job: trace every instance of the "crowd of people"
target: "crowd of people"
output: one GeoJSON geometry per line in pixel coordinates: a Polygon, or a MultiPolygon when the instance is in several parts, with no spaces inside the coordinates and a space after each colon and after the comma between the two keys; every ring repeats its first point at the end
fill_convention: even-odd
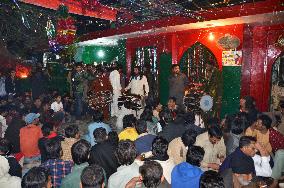
{"type": "Polygon", "coordinates": [[[178,66],[173,65],[173,74],[170,78],[173,90],[167,104],[163,106],[155,96],[151,96],[151,84],[147,80],[147,76],[136,67],[128,85],[122,84],[122,70],[121,66],[115,66],[107,75],[104,71],[100,76],[107,77],[107,81],[103,81],[102,77],[97,81],[103,85],[109,82],[112,90],[112,103],[108,105],[107,112],[102,108],[91,108],[85,111],[93,118],[83,134],[80,128],[82,121],[75,121],[83,118],[85,83],[98,79],[95,72],[82,71],[82,64],[77,64],[71,76],[73,98],[68,94],[62,96],[56,91],[40,93],[36,98],[29,93],[18,94],[12,79],[15,72],[11,71],[11,81],[6,81],[5,94],[1,95],[0,118],[1,127],[0,150],[0,187],[15,188],[33,188],[37,187],[46,188],[52,187],[57,188],[92,188],[134,188],[138,187],[153,188],[180,188],[184,187],[199,188],[210,188],[275,187],[283,186],[284,174],[284,141],[282,117],[284,117],[284,103],[280,105],[280,111],[278,121],[270,114],[260,112],[256,109],[254,99],[249,96],[243,97],[240,102],[240,112],[226,116],[222,121],[217,117],[207,117],[204,125],[199,123],[196,118],[197,114],[193,111],[184,107],[182,103],[183,91],[188,83],[185,76],[180,74],[178,66]],[[128,90],[133,94],[138,95],[141,100],[141,109],[137,110],[133,107],[134,103],[126,102],[119,106],[118,98],[128,90]],[[107,120],[111,117],[120,122],[118,127],[116,121],[112,124],[107,120]]]}

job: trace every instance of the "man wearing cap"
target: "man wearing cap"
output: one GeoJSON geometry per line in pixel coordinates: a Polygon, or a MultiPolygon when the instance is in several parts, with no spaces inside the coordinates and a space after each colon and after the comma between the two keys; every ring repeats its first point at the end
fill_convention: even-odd
{"type": "Polygon", "coordinates": [[[29,114],[25,116],[25,121],[27,125],[24,127],[20,129],[20,148],[25,158],[25,161],[23,162],[29,163],[35,160],[40,160],[40,151],[38,147],[38,140],[42,137],[43,137],[42,133],[41,128],[36,125],[39,123],[39,118],[40,114],[30,113],[29,114]]]}

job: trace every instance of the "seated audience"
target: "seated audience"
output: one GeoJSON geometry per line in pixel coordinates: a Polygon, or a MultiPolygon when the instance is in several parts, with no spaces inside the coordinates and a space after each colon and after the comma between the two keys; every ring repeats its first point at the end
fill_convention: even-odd
{"type": "Polygon", "coordinates": [[[257,118],[257,114],[259,113],[255,106],[255,102],[253,98],[250,96],[245,96],[240,99],[240,112],[244,112],[247,113],[248,117],[248,124],[250,125],[254,123],[252,122],[255,122],[257,118]]]}
{"type": "Polygon", "coordinates": [[[185,131],[183,135],[180,137],[173,139],[169,144],[168,150],[167,152],[170,158],[174,159],[173,160],[176,165],[186,161],[186,158],[187,148],[193,145],[195,145],[194,144],[196,140],[196,133],[194,130],[190,129],[186,131],[185,131]]]}
{"type": "Polygon", "coordinates": [[[91,147],[90,158],[89,163],[92,164],[96,164],[100,165],[105,171],[108,179],[112,174],[116,172],[119,165],[115,156],[115,152],[117,145],[113,143],[108,139],[106,131],[104,128],[100,127],[101,128],[97,128],[94,132],[94,137],[97,142],[97,144],[91,147]]]}
{"type": "Polygon", "coordinates": [[[141,167],[140,165],[139,171],[141,175],[140,177],[136,177],[131,179],[132,180],[128,182],[125,188],[135,188],[136,184],[138,184],[143,183],[141,187],[144,188],[169,188],[171,187],[165,179],[163,175],[163,169],[159,163],[155,161],[145,161],[143,165],[141,167]]]}
{"type": "Polygon", "coordinates": [[[233,187],[233,177],[232,173],[237,173],[237,170],[240,170],[244,169],[244,171],[250,171],[251,175],[255,176],[256,172],[253,159],[252,157],[254,157],[256,152],[255,144],[256,140],[254,137],[246,136],[242,136],[244,137],[241,137],[239,142],[239,146],[233,153],[226,157],[226,158],[220,167],[219,171],[223,177],[226,187],[233,187]],[[233,164],[235,169],[233,171],[233,164]],[[242,161],[238,163],[236,161],[242,161]],[[243,161],[243,166],[242,164],[243,161]]]}
{"type": "Polygon", "coordinates": [[[173,160],[170,158],[169,157],[167,153],[168,148],[168,144],[167,140],[161,137],[157,137],[153,140],[152,147],[152,156],[144,160],[154,160],[158,162],[162,166],[163,170],[163,174],[168,183],[171,184],[171,177],[172,169],[173,169],[175,165],[173,160]]]}
{"type": "Polygon", "coordinates": [[[237,147],[239,147],[239,142],[240,138],[244,135],[244,132],[247,126],[247,122],[246,115],[247,114],[241,113],[231,118],[227,118],[227,124],[230,124],[230,131],[227,135],[227,141],[225,142],[226,146],[226,151],[227,155],[228,155],[234,152],[237,147]]]}
{"type": "Polygon", "coordinates": [[[80,179],[81,179],[80,188],[104,188],[105,186],[104,181],[104,177],[103,170],[100,166],[96,165],[92,165],[83,169],[80,179]]]}
{"type": "Polygon", "coordinates": [[[136,139],[134,143],[138,153],[138,155],[141,155],[142,153],[146,153],[150,151],[151,151],[152,143],[154,139],[156,136],[152,134],[148,133],[147,125],[145,120],[138,120],[136,125],[135,126],[137,133],[139,134],[137,139],[136,139]]]}
{"type": "Polygon", "coordinates": [[[123,118],[123,131],[117,136],[119,136],[119,140],[125,140],[130,139],[128,140],[134,141],[138,138],[138,134],[135,128],[136,123],[137,119],[133,116],[135,115],[129,114],[131,115],[125,115],[123,118]]]}
{"type": "Polygon", "coordinates": [[[22,188],[50,188],[52,187],[51,182],[51,180],[47,170],[45,168],[39,167],[34,167],[28,171],[24,176],[21,183],[22,188]]]}
{"type": "Polygon", "coordinates": [[[197,136],[195,145],[198,146],[202,147],[205,151],[205,153],[201,166],[204,170],[208,170],[210,169],[214,170],[218,170],[220,162],[223,160],[226,154],[226,149],[223,138],[222,137],[222,133],[221,129],[217,126],[213,126],[208,129],[208,132],[206,132],[198,136],[197,136]]]}
{"type": "Polygon", "coordinates": [[[142,120],[146,121],[147,129],[150,134],[155,135],[158,133],[157,122],[154,122],[153,119],[153,112],[152,107],[150,107],[146,106],[143,112],[140,117],[140,120],[142,120]]]}
{"type": "Polygon", "coordinates": [[[43,167],[49,171],[49,175],[51,176],[52,187],[54,188],[58,188],[62,185],[61,184],[62,179],[70,173],[71,173],[73,165],[72,161],[65,161],[61,159],[62,150],[60,142],[56,140],[49,140],[45,145],[46,149],[47,159],[47,161],[41,164],[41,167],[43,167]]]}
{"type": "Polygon", "coordinates": [[[88,131],[87,140],[90,141],[90,142],[93,147],[96,143],[96,139],[95,141],[93,134],[96,129],[101,127],[105,129],[107,132],[108,134],[111,130],[111,129],[108,124],[103,123],[104,117],[102,112],[98,110],[94,110],[93,113],[93,121],[92,123],[88,125],[88,131]]]}
{"type": "Polygon", "coordinates": [[[12,155],[11,154],[12,145],[11,144],[8,140],[4,138],[0,138],[0,155],[4,157],[8,160],[10,168],[9,170],[9,174],[12,176],[16,176],[21,178],[22,176],[22,168],[14,156],[12,155]]]}
{"type": "Polygon", "coordinates": [[[222,177],[220,177],[220,175],[215,171],[210,170],[205,172],[201,175],[200,180],[200,186],[198,187],[203,188],[225,188],[225,187],[222,177]]]}
{"type": "Polygon", "coordinates": [[[11,122],[7,128],[6,132],[4,137],[11,143],[13,147],[12,148],[11,153],[14,154],[20,153],[20,129],[24,127],[26,123],[25,122],[23,116],[24,118],[24,111],[18,110],[17,111],[14,116],[11,122]]]}
{"type": "Polygon", "coordinates": [[[0,187],[3,188],[21,188],[21,178],[15,176],[11,176],[9,173],[9,170],[10,168],[8,160],[4,157],[2,156],[0,156],[0,187]]]}
{"type": "Polygon", "coordinates": [[[25,121],[27,125],[24,127],[20,129],[20,145],[21,151],[23,154],[25,158],[24,161],[25,159],[24,163],[31,163],[31,162],[36,160],[40,160],[40,151],[38,146],[38,142],[41,137],[43,136],[42,133],[41,128],[37,125],[39,124],[39,120],[40,114],[30,113],[29,114],[25,116],[25,121]]]}
{"type": "Polygon", "coordinates": [[[115,154],[117,158],[118,162],[120,166],[117,168],[117,172],[116,172],[110,176],[108,183],[108,188],[116,188],[125,187],[128,182],[134,177],[140,176],[139,175],[139,165],[134,161],[137,156],[137,151],[133,142],[131,141],[120,141],[116,150],[115,154]]]}
{"type": "Polygon", "coordinates": [[[173,121],[175,120],[170,110],[166,108],[160,112],[160,123],[162,127],[162,131],[158,133],[158,136],[160,136],[164,138],[169,142],[178,137],[181,137],[183,133],[187,130],[187,128],[183,123],[173,121]]]}
{"type": "Polygon", "coordinates": [[[61,141],[65,139],[57,135],[55,128],[51,123],[46,123],[42,126],[41,130],[42,130],[43,137],[39,139],[38,144],[39,150],[40,148],[41,158],[41,163],[45,162],[46,161],[46,157],[45,144],[48,140],[53,139],[57,139],[55,140],[61,141]]]}
{"type": "Polygon", "coordinates": [[[176,103],[176,98],[174,97],[170,97],[167,104],[168,109],[169,109],[173,116],[173,118],[176,118],[179,113],[183,113],[182,107],[178,106],[176,103]]]}
{"type": "Polygon", "coordinates": [[[61,145],[63,153],[62,157],[62,161],[63,160],[67,161],[68,160],[72,161],[71,149],[72,145],[78,141],[80,137],[80,135],[79,130],[77,125],[71,125],[66,128],[65,129],[65,137],[64,141],[61,141],[61,145]]]}
{"type": "Polygon", "coordinates": [[[78,188],[80,185],[80,177],[83,170],[85,168],[88,166],[88,162],[90,151],[91,146],[90,143],[84,140],[79,140],[78,142],[74,143],[71,149],[72,158],[74,162],[74,165],[71,173],[66,176],[62,181],[61,188],[78,188]]]}
{"type": "Polygon", "coordinates": [[[203,160],[204,152],[205,154],[204,149],[198,146],[189,146],[189,148],[186,155],[186,162],[183,162],[174,167],[174,168],[171,175],[172,177],[172,185],[171,183],[172,188],[179,188],[184,187],[199,188],[199,179],[203,172],[200,168],[201,162],[203,160]]]}
{"type": "Polygon", "coordinates": [[[256,126],[255,124],[255,129],[251,128],[254,126],[252,126],[247,129],[245,134],[248,136],[256,136],[257,142],[261,143],[266,149],[270,154],[272,151],[275,152],[279,149],[284,149],[284,135],[283,135],[279,132],[273,128],[271,128],[271,124],[272,122],[271,118],[267,115],[261,114],[257,119],[256,126]]]}
{"type": "Polygon", "coordinates": [[[30,111],[32,113],[40,113],[41,109],[42,102],[40,98],[37,98],[35,99],[30,111]]]}
{"type": "Polygon", "coordinates": [[[61,123],[64,119],[65,114],[64,111],[63,105],[61,100],[61,96],[58,94],[57,93],[54,97],[54,101],[51,105],[51,109],[54,111],[53,118],[57,125],[60,125],[61,123]]]}

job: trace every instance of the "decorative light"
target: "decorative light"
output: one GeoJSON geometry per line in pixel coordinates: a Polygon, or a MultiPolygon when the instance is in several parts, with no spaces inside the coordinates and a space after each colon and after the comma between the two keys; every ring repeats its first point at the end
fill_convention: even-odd
{"type": "Polygon", "coordinates": [[[103,50],[99,50],[97,53],[97,54],[99,58],[103,58],[105,56],[105,52],[103,50]]]}
{"type": "Polygon", "coordinates": [[[215,35],[214,37],[213,33],[210,32],[209,35],[208,39],[211,41],[213,41],[215,39],[215,35]]]}

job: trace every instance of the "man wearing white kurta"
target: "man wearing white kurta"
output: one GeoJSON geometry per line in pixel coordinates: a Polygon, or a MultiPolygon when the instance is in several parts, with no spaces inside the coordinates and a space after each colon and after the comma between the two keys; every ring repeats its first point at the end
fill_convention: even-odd
{"type": "MultiPolygon", "coordinates": [[[[141,97],[142,109],[144,106],[144,101],[146,96],[147,98],[149,91],[149,87],[148,82],[146,76],[140,74],[139,71],[139,67],[134,67],[134,77],[133,75],[129,84],[125,89],[125,90],[129,90],[130,88],[130,93],[133,94],[140,95],[141,97]]],[[[143,111],[143,109],[137,112],[137,117],[141,117],[140,116],[143,111]]]]}
{"type": "Polygon", "coordinates": [[[125,90],[129,90],[130,89],[131,94],[134,94],[139,95],[143,97],[148,96],[149,91],[149,87],[148,82],[146,76],[142,75],[139,74],[139,70],[138,67],[135,67],[134,70],[134,75],[131,80],[131,81],[127,87],[126,86],[125,90]]]}
{"type": "Polygon", "coordinates": [[[111,116],[118,116],[119,114],[118,103],[118,99],[121,94],[121,89],[122,89],[120,81],[120,75],[119,70],[118,72],[119,67],[116,67],[115,70],[112,71],[109,76],[109,79],[112,86],[113,92],[113,96],[112,100],[113,100],[111,104],[111,116]]]}

